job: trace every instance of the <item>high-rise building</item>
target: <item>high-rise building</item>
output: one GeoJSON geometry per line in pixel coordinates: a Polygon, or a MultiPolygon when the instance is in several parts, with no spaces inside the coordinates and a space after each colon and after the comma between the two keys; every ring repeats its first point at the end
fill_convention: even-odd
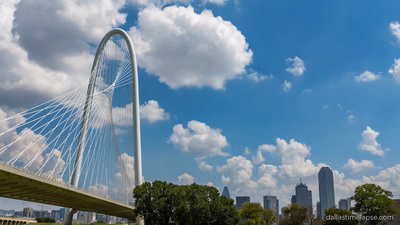
{"type": "Polygon", "coordinates": [[[324,218],[325,212],[324,210],[329,208],[333,208],[335,207],[334,186],[333,175],[332,170],[328,167],[322,167],[319,172],[318,175],[319,189],[319,193],[321,208],[321,218],[324,218]]]}
{"type": "Polygon", "coordinates": [[[53,219],[57,222],[60,221],[61,217],[60,216],[61,212],[60,214],[60,210],[52,210],[51,213],[51,217],[49,217],[53,219]]]}
{"type": "Polygon", "coordinates": [[[14,213],[14,217],[19,218],[24,217],[23,211],[15,211],[14,213]]]}
{"type": "Polygon", "coordinates": [[[271,209],[278,213],[279,213],[279,202],[276,196],[273,196],[267,195],[263,197],[264,207],[264,209],[271,209]]]}
{"type": "MultiPolygon", "coordinates": [[[[308,188],[306,184],[303,184],[300,180],[300,184],[297,184],[296,188],[295,189],[296,193],[295,198],[296,203],[300,206],[304,206],[308,208],[309,215],[312,215],[313,210],[312,205],[312,194],[311,190],[308,190],[308,188]]],[[[293,197],[292,198],[293,200],[293,197]]]]}
{"type": "Polygon", "coordinates": [[[60,208],[60,219],[64,219],[65,217],[66,209],[64,208],[60,208]]]}
{"type": "Polygon", "coordinates": [[[6,210],[0,209],[0,217],[10,217],[14,216],[14,214],[15,210],[6,210]]]}
{"type": "Polygon", "coordinates": [[[88,217],[88,221],[87,219],[88,223],[91,223],[95,221],[96,219],[96,213],[94,212],[89,212],[88,217]]]}
{"type": "Polygon", "coordinates": [[[223,190],[222,195],[225,196],[229,198],[231,198],[230,195],[229,191],[227,186],[225,186],[223,190]]]}
{"type": "Polygon", "coordinates": [[[241,209],[242,208],[242,204],[246,202],[250,202],[250,197],[248,196],[237,196],[236,199],[236,207],[237,209],[241,209]]]}
{"type": "Polygon", "coordinates": [[[317,202],[316,204],[317,212],[317,216],[318,218],[322,218],[321,215],[321,206],[320,202],[317,202]]]}
{"type": "Polygon", "coordinates": [[[339,200],[338,205],[339,209],[344,210],[350,210],[351,206],[351,201],[348,197],[347,199],[343,199],[339,200]]]}
{"type": "Polygon", "coordinates": [[[25,208],[23,210],[23,217],[29,217],[33,218],[33,208],[29,207],[25,208]]]}
{"type": "Polygon", "coordinates": [[[292,195],[291,200],[291,204],[296,203],[296,195],[292,195]]]}

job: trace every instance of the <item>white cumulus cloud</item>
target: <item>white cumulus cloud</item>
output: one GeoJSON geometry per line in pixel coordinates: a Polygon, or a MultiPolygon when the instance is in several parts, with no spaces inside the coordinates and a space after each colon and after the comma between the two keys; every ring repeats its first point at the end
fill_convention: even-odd
{"type": "Polygon", "coordinates": [[[183,185],[189,185],[193,183],[194,183],[194,177],[187,173],[185,173],[179,176],[178,177],[178,184],[183,185]]]}
{"type": "Polygon", "coordinates": [[[368,125],[366,129],[362,134],[362,139],[359,145],[358,146],[359,149],[365,151],[372,153],[374,155],[384,156],[384,152],[381,147],[381,144],[378,143],[376,139],[379,134],[379,133],[373,130],[372,130],[368,125]]]}
{"type": "Polygon", "coordinates": [[[255,154],[252,158],[253,162],[255,165],[260,164],[265,161],[265,158],[263,156],[261,151],[259,149],[256,154],[256,156],[255,154]]]}
{"type": "Polygon", "coordinates": [[[188,122],[187,127],[188,128],[184,128],[182,124],[175,125],[173,128],[173,133],[168,140],[171,142],[182,151],[189,154],[203,157],[219,155],[225,156],[230,155],[222,151],[222,148],[228,146],[228,142],[226,141],[226,137],[222,135],[220,129],[214,129],[210,127],[206,124],[198,121],[193,120],[188,122]]]}
{"type": "Polygon", "coordinates": [[[251,70],[251,73],[247,76],[248,78],[249,79],[255,82],[255,83],[259,83],[260,82],[268,79],[272,79],[274,76],[272,74],[268,75],[264,75],[257,72],[253,70],[251,70]]]}
{"type": "Polygon", "coordinates": [[[28,107],[40,102],[53,98],[81,85],[89,77],[90,69],[93,59],[91,43],[97,44],[105,33],[110,29],[124,23],[126,15],[118,11],[124,6],[124,0],[110,0],[88,1],[84,2],[55,0],[50,2],[43,0],[34,1],[20,0],[4,0],[0,6],[0,13],[1,17],[0,28],[1,32],[0,37],[0,102],[11,107],[28,107]]]}
{"type": "Polygon", "coordinates": [[[305,68],[303,60],[296,56],[294,58],[290,58],[286,59],[286,62],[290,64],[288,68],[285,70],[291,73],[295,76],[301,76],[304,72],[306,70],[306,66],[305,68]]]}
{"type": "Polygon", "coordinates": [[[204,161],[202,157],[198,157],[200,158],[195,158],[195,159],[197,163],[198,167],[200,170],[211,171],[213,170],[213,166],[209,165],[208,162],[204,161]]]}
{"type": "Polygon", "coordinates": [[[245,66],[251,62],[252,58],[252,52],[249,48],[244,36],[241,33],[231,22],[225,21],[219,16],[215,17],[210,10],[205,10],[198,15],[191,6],[185,7],[170,6],[162,9],[155,7],[148,7],[139,12],[138,17],[138,26],[132,27],[129,32],[136,47],[137,58],[139,66],[143,68],[149,73],[153,74],[159,77],[160,82],[166,83],[170,88],[177,88],[185,86],[191,86],[198,87],[209,86],[216,89],[223,89],[226,81],[237,78],[241,73],[245,72],[245,66]]]}
{"type": "Polygon", "coordinates": [[[348,169],[350,169],[353,173],[357,173],[369,168],[373,168],[374,167],[374,163],[373,162],[369,160],[365,160],[357,161],[353,159],[349,158],[347,164],[345,164],[343,168],[348,169]]]}
{"type": "Polygon", "coordinates": [[[394,36],[400,41],[400,25],[398,21],[396,21],[391,23],[390,24],[390,29],[394,36]]]}
{"type": "Polygon", "coordinates": [[[260,178],[258,179],[257,183],[261,185],[264,188],[271,188],[276,187],[277,183],[276,174],[278,171],[277,167],[275,165],[271,165],[263,164],[258,168],[258,174],[260,178]]]}
{"type": "Polygon", "coordinates": [[[391,67],[388,72],[393,75],[393,77],[397,83],[400,83],[400,58],[398,59],[393,60],[395,61],[393,65],[391,67]]]}
{"type": "Polygon", "coordinates": [[[171,116],[167,113],[166,113],[164,109],[160,107],[157,101],[153,100],[150,100],[145,103],[145,104],[140,106],[140,118],[148,121],[151,123],[162,120],[168,120],[170,117],[171,116]]]}
{"type": "Polygon", "coordinates": [[[291,82],[288,82],[286,79],[282,85],[283,89],[283,91],[288,92],[291,90],[292,86],[291,82]]]}
{"type": "Polygon", "coordinates": [[[358,82],[369,82],[374,81],[380,79],[381,76],[377,74],[375,74],[367,70],[366,71],[359,75],[360,76],[355,76],[355,80],[358,82]]]}
{"type": "Polygon", "coordinates": [[[255,182],[251,180],[252,175],[253,165],[251,161],[242,156],[234,156],[234,157],[227,159],[226,163],[227,164],[217,168],[217,171],[224,174],[225,175],[229,178],[229,180],[223,177],[223,181],[231,181],[235,184],[238,185],[238,184],[247,186],[248,187],[252,188],[256,187],[256,183],[255,182]]]}

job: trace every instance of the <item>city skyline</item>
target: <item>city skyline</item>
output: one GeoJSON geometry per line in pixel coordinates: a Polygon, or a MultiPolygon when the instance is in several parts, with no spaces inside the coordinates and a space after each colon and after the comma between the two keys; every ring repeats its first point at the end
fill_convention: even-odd
{"type": "MultiPolygon", "coordinates": [[[[136,49],[139,68],[139,91],[140,95],[143,174],[145,181],[163,180],[179,184],[195,183],[216,186],[221,192],[224,186],[229,186],[231,196],[250,195],[253,202],[261,202],[267,193],[278,197],[281,207],[288,204],[296,183],[301,177],[312,192],[314,203],[318,198],[318,171],[323,167],[330,167],[335,181],[335,199],[344,199],[352,195],[355,187],[368,182],[375,183],[393,192],[395,198],[400,198],[400,183],[399,143],[400,105],[396,103],[400,96],[400,18],[396,9],[400,6],[399,2],[390,0],[384,5],[374,1],[302,2],[292,0],[288,2],[228,0],[152,0],[90,1],[80,4],[58,0],[46,1],[5,0],[0,3],[0,14],[4,16],[0,28],[0,120],[72,90],[88,79],[95,51],[102,36],[112,28],[119,27],[129,32],[136,49]]],[[[0,198],[0,207],[21,207],[23,202],[0,198]]],[[[41,204],[31,203],[33,207],[40,208],[41,204]]]]}

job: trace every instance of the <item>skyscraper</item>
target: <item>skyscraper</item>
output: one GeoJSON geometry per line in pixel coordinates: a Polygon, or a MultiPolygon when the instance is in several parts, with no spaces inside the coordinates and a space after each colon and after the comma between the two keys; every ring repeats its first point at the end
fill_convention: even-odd
{"type": "Polygon", "coordinates": [[[273,196],[267,195],[263,197],[264,207],[264,209],[271,209],[276,212],[279,213],[279,202],[276,196],[273,196]]]}
{"type": "Polygon", "coordinates": [[[317,216],[318,218],[322,218],[321,215],[321,206],[319,200],[316,204],[317,212],[317,216]]]}
{"type": "Polygon", "coordinates": [[[344,210],[350,210],[351,206],[350,202],[351,204],[351,202],[349,198],[345,199],[343,199],[339,200],[338,205],[339,209],[344,210]]]}
{"type": "MultiPolygon", "coordinates": [[[[296,192],[295,199],[294,197],[295,203],[296,203],[300,206],[304,206],[308,208],[309,215],[312,215],[313,210],[312,205],[312,193],[310,189],[309,191],[307,185],[300,182],[300,184],[297,184],[296,189],[295,187],[296,192]]],[[[293,200],[293,197],[292,198],[293,200]]]]}
{"type": "Polygon", "coordinates": [[[223,190],[222,195],[225,196],[229,198],[231,198],[230,195],[229,191],[227,186],[225,186],[223,190]]]}
{"type": "Polygon", "coordinates": [[[321,209],[321,216],[323,219],[325,214],[324,210],[329,208],[333,208],[335,207],[334,186],[333,175],[332,170],[328,167],[322,167],[319,172],[318,175],[319,189],[319,193],[321,209]]]}
{"type": "Polygon", "coordinates": [[[250,202],[250,197],[248,196],[237,196],[236,199],[236,207],[237,209],[241,209],[242,208],[242,204],[246,202],[250,202]]]}

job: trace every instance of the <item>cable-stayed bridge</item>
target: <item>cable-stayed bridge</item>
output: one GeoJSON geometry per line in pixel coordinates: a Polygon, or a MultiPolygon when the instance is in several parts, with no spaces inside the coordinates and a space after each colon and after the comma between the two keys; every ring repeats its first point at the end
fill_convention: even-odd
{"type": "MultiPolygon", "coordinates": [[[[133,201],[132,193],[134,186],[142,183],[140,136],[140,126],[137,71],[135,55],[131,41],[128,35],[120,29],[115,29],[107,33],[99,45],[88,81],[70,92],[20,113],[5,112],[0,109],[0,197],[4,197],[37,202],[72,208],[72,212],[79,210],[97,212],[135,220],[133,212],[133,201]]],[[[70,224],[72,219],[72,213],[70,213],[64,224],[70,224]]]]}

